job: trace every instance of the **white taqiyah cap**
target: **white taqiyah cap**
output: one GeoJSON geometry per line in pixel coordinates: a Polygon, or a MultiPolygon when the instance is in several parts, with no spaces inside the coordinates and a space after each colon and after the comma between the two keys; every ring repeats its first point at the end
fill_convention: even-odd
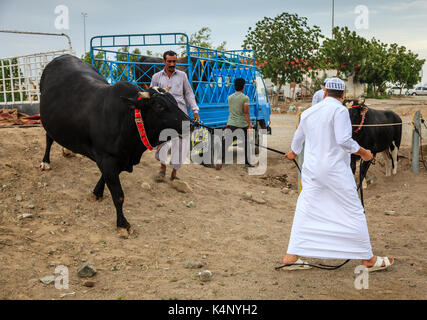
{"type": "Polygon", "coordinates": [[[327,81],[331,80],[329,79],[331,78],[325,78],[324,82],[323,83],[325,86],[327,82],[327,81]]]}
{"type": "Polygon", "coordinates": [[[345,85],[344,81],[338,78],[331,78],[326,82],[325,87],[326,89],[344,91],[345,89],[345,85]]]}

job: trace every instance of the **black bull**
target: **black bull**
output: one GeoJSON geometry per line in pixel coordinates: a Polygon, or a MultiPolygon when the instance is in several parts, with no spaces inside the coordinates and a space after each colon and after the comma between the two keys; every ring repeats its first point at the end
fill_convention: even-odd
{"type": "Polygon", "coordinates": [[[178,134],[182,134],[182,122],[189,120],[187,115],[179,109],[174,98],[162,89],[151,89],[147,92],[142,93],[136,86],[126,82],[120,82],[111,86],[106,81],[93,67],[71,55],[63,55],[51,61],[45,68],[42,75],[40,85],[41,90],[40,111],[43,126],[46,131],[46,151],[43,159],[42,168],[50,163],[49,157],[51,145],[55,141],[64,147],[74,152],[86,156],[95,162],[101,172],[101,176],[93,191],[93,195],[98,199],[102,198],[106,183],[110,190],[117,214],[117,227],[119,232],[127,234],[132,232],[131,227],[123,214],[124,195],[118,175],[123,171],[132,172],[133,166],[139,163],[142,153],[147,149],[142,142],[135,122],[134,109],[139,109],[144,123],[148,140],[153,147],[159,144],[159,135],[162,130],[168,128],[174,129],[178,134]]]}
{"type": "MultiPolygon", "coordinates": [[[[388,170],[388,160],[391,159],[393,171],[393,175],[397,173],[398,148],[400,148],[402,131],[402,120],[397,114],[389,110],[376,110],[369,108],[364,104],[364,100],[346,100],[342,103],[349,108],[350,119],[353,126],[352,138],[361,146],[369,150],[375,155],[380,152],[384,152],[386,163],[386,175],[392,174],[388,170]]],[[[356,162],[360,157],[352,154],[351,159],[351,168],[354,175],[356,168],[356,162]]],[[[363,173],[368,164],[363,162],[360,169],[363,173]]]]}

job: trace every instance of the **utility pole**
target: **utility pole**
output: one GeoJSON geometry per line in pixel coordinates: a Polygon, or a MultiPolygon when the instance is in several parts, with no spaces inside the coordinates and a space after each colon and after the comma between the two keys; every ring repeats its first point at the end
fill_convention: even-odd
{"type": "Polygon", "coordinates": [[[332,0],[332,40],[334,36],[334,34],[333,36],[334,22],[334,0],[332,0]]]}
{"type": "Polygon", "coordinates": [[[87,16],[87,13],[82,12],[81,15],[83,16],[84,28],[84,53],[85,55],[87,51],[86,50],[86,25],[85,21],[87,16]]]}

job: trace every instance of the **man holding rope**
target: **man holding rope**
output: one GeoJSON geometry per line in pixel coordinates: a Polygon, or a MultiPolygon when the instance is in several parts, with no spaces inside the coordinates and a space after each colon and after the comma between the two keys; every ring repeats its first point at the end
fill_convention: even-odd
{"type": "Polygon", "coordinates": [[[331,78],[325,84],[326,91],[324,100],[316,104],[302,113],[301,120],[292,142],[291,151],[285,154],[286,159],[294,160],[301,151],[305,142],[304,162],[302,168],[302,191],[298,199],[287,252],[283,260],[285,270],[309,269],[308,264],[300,259],[299,256],[332,259],[360,259],[369,272],[387,268],[393,264],[394,258],[373,256],[364,209],[358,196],[356,186],[350,166],[350,154],[360,155],[365,162],[374,159],[371,151],[365,149],[352,139],[352,128],[348,111],[341,103],[344,94],[345,84],[340,78],[331,78]]]}
{"type": "MultiPolygon", "coordinates": [[[[199,110],[191,87],[188,80],[186,73],[176,69],[177,55],[174,51],[166,51],[163,55],[163,62],[165,66],[163,70],[158,72],[153,75],[150,87],[170,88],[169,92],[176,100],[180,109],[188,115],[187,106],[190,106],[194,114],[193,121],[201,118],[198,115],[199,110]]],[[[161,163],[160,171],[155,178],[156,183],[164,181],[166,172],[166,165],[168,158],[168,153],[171,148],[171,158],[170,163],[173,168],[170,179],[172,180],[180,180],[177,176],[177,172],[182,166],[187,158],[190,147],[190,138],[187,134],[181,137],[177,137],[170,140],[159,145],[155,154],[155,158],[161,163]]]]}

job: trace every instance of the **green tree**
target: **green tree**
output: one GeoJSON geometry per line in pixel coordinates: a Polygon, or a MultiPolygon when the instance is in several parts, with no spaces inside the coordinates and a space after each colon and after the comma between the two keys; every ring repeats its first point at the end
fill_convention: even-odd
{"type": "Polygon", "coordinates": [[[150,50],[146,50],[146,54],[147,56],[158,57],[163,58],[163,54],[158,52],[154,52],[150,50]]]}
{"type": "Polygon", "coordinates": [[[358,77],[362,83],[366,83],[372,87],[373,91],[373,95],[377,95],[385,92],[386,84],[390,79],[391,61],[389,57],[388,49],[388,45],[383,43],[373,37],[366,47],[365,57],[363,64],[358,72],[358,77]]]}
{"type": "Polygon", "coordinates": [[[389,46],[388,54],[390,63],[390,68],[389,73],[390,77],[389,81],[400,88],[400,96],[402,93],[402,88],[411,88],[418,83],[421,79],[420,72],[424,64],[425,59],[418,59],[418,55],[411,52],[410,50],[407,52],[405,47],[394,43],[389,46]]]}
{"type": "Polygon", "coordinates": [[[121,61],[126,62],[124,61],[133,62],[138,62],[139,59],[141,55],[140,49],[136,48],[131,52],[129,52],[129,48],[130,47],[126,46],[124,47],[123,47],[118,50],[117,59],[119,61],[121,61]]]}
{"type": "Polygon", "coordinates": [[[357,35],[354,31],[352,32],[346,27],[341,28],[336,26],[333,30],[333,38],[328,38],[324,40],[319,51],[320,55],[320,68],[323,69],[336,70],[336,77],[346,78],[351,75],[357,75],[363,63],[366,56],[366,52],[368,43],[366,39],[357,35]]]}
{"type": "MultiPolygon", "coordinates": [[[[81,60],[82,60],[91,65],[92,65],[92,60],[90,54],[90,52],[86,52],[85,54],[81,56],[81,60]]],[[[97,51],[99,52],[95,55],[95,59],[100,59],[100,60],[104,59],[104,53],[101,51],[97,51]]],[[[97,65],[101,63],[102,62],[97,61],[96,63],[97,65]]]]}
{"type": "MultiPolygon", "coordinates": [[[[101,75],[102,75],[107,78],[108,77],[110,73],[109,69],[105,67],[104,68],[101,66],[105,65],[104,52],[102,51],[98,51],[95,56],[94,58],[99,60],[95,62],[95,67],[101,75]]],[[[90,55],[90,52],[86,52],[85,54],[81,56],[81,59],[90,65],[92,65],[92,59],[90,55]]]]}
{"type": "Polygon", "coordinates": [[[319,47],[319,40],[323,37],[318,26],[310,27],[307,22],[307,18],[285,12],[273,18],[266,17],[262,20],[257,22],[254,28],[250,27],[244,40],[242,48],[247,49],[252,49],[255,53],[257,59],[257,63],[264,77],[270,78],[275,85],[281,90],[282,85],[292,82],[300,83],[303,79],[304,74],[311,71],[316,63],[316,53],[319,47]]]}
{"type": "MultiPolygon", "coordinates": [[[[202,28],[196,32],[190,35],[189,40],[188,40],[190,45],[204,48],[217,50],[221,51],[225,51],[226,49],[226,41],[223,41],[220,45],[215,47],[212,43],[211,40],[211,29],[207,27],[202,28]]],[[[187,54],[185,45],[180,46],[183,51],[180,56],[184,56],[187,54]]],[[[185,42],[186,40],[184,36],[180,36],[180,42],[185,42]]]]}

